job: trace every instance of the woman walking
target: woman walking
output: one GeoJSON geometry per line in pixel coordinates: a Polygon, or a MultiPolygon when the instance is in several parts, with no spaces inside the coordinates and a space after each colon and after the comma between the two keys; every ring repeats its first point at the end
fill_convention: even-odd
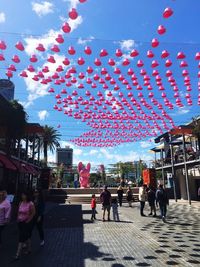
{"type": "Polygon", "coordinates": [[[5,190],[0,190],[0,249],[2,245],[2,232],[6,225],[7,224],[8,224],[10,217],[11,209],[11,205],[9,201],[5,199],[7,194],[5,190]]]}
{"type": "Polygon", "coordinates": [[[122,206],[123,194],[124,193],[123,190],[122,186],[119,186],[117,191],[118,199],[120,207],[122,206]]]}
{"type": "Polygon", "coordinates": [[[21,201],[19,205],[17,217],[18,225],[19,237],[19,241],[17,250],[16,254],[14,258],[16,260],[18,260],[21,254],[23,246],[24,247],[25,246],[27,250],[26,249],[26,253],[30,253],[31,251],[31,241],[30,239],[31,235],[31,231],[33,218],[35,214],[35,208],[33,202],[31,201],[30,194],[26,192],[23,192],[21,195],[21,201]]]}
{"type": "Polygon", "coordinates": [[[127,192],[126,193],[127,201],[129,205],[130,208],[132,205],[132,191],[130,186],[129,185],[127,192]]]}
{"type": "Polygon", "coordinates": [[[43,222],[44,218],[45,204],[43,194],[41,190],[35,190],[33,194],[33,200],[35,208],[35,214],[33,218],[33,220],[31,232],[32,233],[33,228],[36,226],[37,229],[39,234],[40,240],[40,245],[43,246],[44,246],[44,235],[43,222]]]}

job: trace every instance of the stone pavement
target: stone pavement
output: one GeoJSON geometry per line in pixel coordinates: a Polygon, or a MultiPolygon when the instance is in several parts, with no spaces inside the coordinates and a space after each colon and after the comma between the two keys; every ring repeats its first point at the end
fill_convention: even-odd
{"type": "MultiPolygon", "coordinates": [[[[17,229],[15,224],[8,226],[4,234],[4,245],[0,251],[0,267],[61,267],[96,267],[151,266],[155,267],[170,266],[200,266],[200,207],[199,202],[190,206],[184,202],[177,203],[171,202],[169,209],[167,222],[163,223],[159,218],[148,217],[140,217],[139,212],[139,203],[134,203],[132,209],[125,205],[119,209],[120,217],[120,222],[102,222],[101,217],[102,213],[100,204],[98,206],[97,213],[97,219],[93,224],[90,220],[90,205],[67,205],[49,204],[46,212],[45,227],[46,243],[44,247],[40,249],[37,232],[34,232],[33,241],[33,251],[31,255],[23,255],[18,262],[12,262],[12,256],[14,255],[17,243],[17,229]]],[[[148,205],[146,204],[145,213],[148,214],[148,205]]]]}

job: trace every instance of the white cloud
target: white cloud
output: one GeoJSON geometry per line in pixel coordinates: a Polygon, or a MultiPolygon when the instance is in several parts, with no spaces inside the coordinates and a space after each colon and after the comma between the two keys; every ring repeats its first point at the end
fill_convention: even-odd
{"type": "Polygon", "coordinates": [[[64,2],[68,2],[69,4],[69,9],[74,8],[75,8],[79,5],[77,4],[80,4],[79,0],[63,0],[64,2]]]}
{"type": "Polygon", "coordinates": [[[82,16],[78,16],[76,20],[74,20],[68,19],[67,21],[71,28],[71,32],[73,32],[78,26],[82,24],[83,20],[82,16]]]}
{"type": "Polygon", "coordinates": [[[142,141],[141,143],[140,141],[140,146],[143,148],[147,148],[153,145],[148,141],[142,141]]]}
{"type": "Polygon", "coordinates": [[[49,116],[49,112],[46,110],[42,110],[38,112],[38,116],[41,121],[43,121],[49,116]]]}
{"type": "Polygon", "coordinates": [[[4,12],[0,12],[0,23],[4,23],[6,19],[5,13],[4,12]]]}
{"type": "Polygon", "coordinates": [[[181,114],[186,114],[191,110],[189,109],[183,108],[179,108],[178,112],[176,112],[180,115],[181,114]]]}
{"type": "Polygon", "coordinates": [[[98,151],[96,150],[91,150],[89,153],[89,155],[94,155],[98,153],[98,151]]]}
{"type": "Polygon", "coordinates": [[[129,40],[124,40],[119,42],[120,46],[121,49],[126,51],[130,51],[132,49],[136,46],[135,41],[131,39],[127,39],[129,40]]]}
{"type": "Polygon", "coordinates": [[[45,1],[44,1],[40,3],[34,2],[32,2],[32,10],[40,17],[44,16],[50,13],[53,13],[53,9],[54,5],[52,3],[45,1]]]}
{"type": "Polygon", "coordinates": [[[81,149],[75,148],[74,147],[73,154],[76,156],[80,156],[83,152],[81,149]]]}
{"type": "Polygon", "coordinates": [[[89,37],[84,39],[83,39],[80,37],[77,42],[78,44],[82,45],[86,45],[88,43],[92,42],[92,40],[96,39],[92,36],[89,37]]]}

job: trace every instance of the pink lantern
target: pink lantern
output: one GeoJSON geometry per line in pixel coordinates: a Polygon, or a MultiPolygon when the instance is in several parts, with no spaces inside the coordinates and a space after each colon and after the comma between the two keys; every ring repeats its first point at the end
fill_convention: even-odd
{"type": "Polygon", "coordinates": [[[115,74],[121,74],[121,70],[119,68],[115,68],[114,71],[115,74]]]}
{"type": "Polygon", "coordinates": [[[77,62],[78,62],[79,65],[83,65],[85,62],[85,60],[81,57],[80,57],[77,62]]]}
{"type": "Polygon", "coordinates": [[[50,93],[54,93],[55,92],[54,88],[51,88],[47,91],[50,93]]]}
{"type": "Polygon", "coordinates": [[[195,56],[195,60],[200,60],[200,52],[197,52],[195,56]]]}
{"type": "Polygon", "coordinates": [[[5,59],[3,55],[1,53],[0,55],[0,61],[4,61],[5,59]]]}
{"type": "Polygon", "coordinates": [[[167,70],[166,73],[166,77],[168,77],[172,76],[172,71],[171,70],[167,70]]]}
{"type": "Polygon", "coordinates": [[[153,52],[150,50],[148,50],[147,53],[147,57],[149,58],[153,58],[154,56],[153,52]]]}
{"type": "Polygon", "coordinates": [[[116,53],[114,54],[118,57],[121,57],[123,53],[122,52],[120,49],[116,49],[116,53]]]}
{"type": "Polygon", "coordinates": [[[101,62],[97,57],[94,62],[95,65],[97,66],[101,66],[102,63],[101,62]]]}
{"type": "Polygon", "coordinates": [[[42,46],[44,45],[40,43],[39,45],[38,43],[38,47],[37,45],[36,50],[41,51],[39,52],[44,52],[45,50],[44,46],[42,46]]]}
{"type": "Polygon", "coordinates": [[[99,80],[99,78],[100,78],[98,74],[95,74],[93,78],[95,81],[99,80]]]}
{"type": "Polygon", "coordinates": [[[152,75],[153,76],[157,76],[159,74],[158,70],[153,70],[152,75]]]}
{"type": "Polygon", "coordinates": [[[64,43],[64,40],[62,35],[60,34],[58,34],[57,38],[55,40],[60,44],[64,43]]]}
{"type": "Polygon", "coordinates": [[[20,58],[16,55],[14,55],[12,59],[13,62],[18,63],[20,62],[20,58]]]}
{"type": "Polygon", "coordinates": [[[154,68],[160,65],[158,63],[156,60],[153,60],[151,66],[153,68],[154,68]]]}
{"type": "Polygon", "coordinates": [[[138,51],[134,49],[133,49],[130,54],[131,57],[135,57],[139,55],[138,51]]]}
{"type": "Polygon", "coordinates": [[[158,34],[162,35],[163,34],[166,32],[166,28],[162,25],[159,25],[157,30],[158,34]]]}
{"type": "Polygon", "coordinates": [[[137,66],[140,67],[142,67],[144,64],[142,60],[138,60],[137,62],[137,66]]]}
{"type": "Polygon", "coordinates": [[[22,43],[23,42],[17,42],[15,46],[19,51],[24,51],[24,47],[22,43]]]}
{"type": "Polygon", "coordinates": [[[54,56],[50,55],[48,59],[46,60],[51,63],[55,63],[56,62],[54,56]]]}
{"type": "Polygon", "coordinates": [[[113,59],[109,59],[108,63],[110,66],[114,66],[115,65],[115,61],[113,59]]]}
{"type": "Polygon", "coordinates": [[[55,53],[60,52],[60,50],[58,46],[57,45],[53,45],[53,48],[52,46],[51,51],[55,52],[57,52],[55,53]]]}
{"type": "Polygon", "coordinates": [[[88,46],[86,46],[84,50],[85,54],[90,55],[91,55],[92,51],[90,47],[88,46]]]}
{"type": "Polygon", "coordinates": [[[163,50],[161,54],[161,58],[165,58],[169,56],[169,54],[167,50],[163,50]]]}
{"type": "Polygon", "coordinates": [[[71,29],[70,25],[66,22],[62,25],[62,28],[63,32],[68,33],[70,33],[71,29]]]}
{"type": "Polygon", "coordinates": [[[180,66],[181,67],[187,67],[188,65],[186,61],[181,61],[180,66]]]}
{"type": "Polygon", "coordinates": [[[167,67],[169,67],[173,64],[172,63],[170,59],[167,59],[165,63],[166,68],[167,67]]]}
{"type": "Polygon", "coordinates": [[[32,55],[30,58],[30,62],[34,63],[38,61],[37,57],[35,56],[37,55],[32,55]]]}
{"type": "Polygon", "coordinates": [[[9,66],[8,70],[12,71],[16,71],[16,69],[14,65],[12,64],[10,65],[9,66]]]}
{"type": "Polygon", "coordinates": [[[65,58],[62,63],[67,66],[68,64],[69,66],[70,62],[68,58],[65,58]]]}
{"type": "Polygon", "coordinates": [[[26,71],[22,71],[20,74],[21,77],[26,78],[29,76],[27,74],[26,71]]]}
{"type": "Polygon", "coordinates": [[[122,63],[123,66],[128,66],[130,63],[129,59],[127,58],[125,58],[122,63]]]}
{"type": "Polygon", "coordinates": [[[185,58],[185,54],[183,52],[179,52],[177,55],[177,59],[184,59],[185,58]]]}
{"type": "Polygon", "coordinates": [[[169,18],[171,15],[172,17],[173,11],[170,7],[168,7],[164,10],[163,14],[163,18],[169,18]]]}
{"type": "Polygon", "coordinates": [[[106,49],[102,49],[100,53],[100,57],[104,57],[108,55],[108,51],[107,53],[106,49]]]}
{"type": "Polygon", "coordinates": [[[78,14],[75,8],[71,8],[73,9],[69,12],[69,15],[70,19],[74,20],[77,19],[78,15],[78,14]]]}
{"type": "Polygon", "coordinates": [[[151,44],[153,48],[154,48],[158,47],[159,43],[159,41],[155,38],[153,39],[152,40],[151,44]]]}
{"type": "Polygon", "coordinates": [[[72,47],[74,46],[70,46],[68,49],[68,53],[71,55],[74,55],[76,52],[74,48],[72,47]]]}
{"type": "MultiPolygon", "coordinates": [[[[7,47],[4,41],[0,41],[0,48],[1,50],[5,50],[7,47]]],[[[7,76],[9,77],[8,74],[7,76]]]]}

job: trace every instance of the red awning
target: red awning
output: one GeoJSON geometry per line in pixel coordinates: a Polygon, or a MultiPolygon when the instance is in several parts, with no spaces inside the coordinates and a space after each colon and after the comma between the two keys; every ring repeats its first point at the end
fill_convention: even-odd
{"type": "Polygon", "coordinates": [[[28,173],[27,169],[25,167],[26,164],[18,160],[14,159],[12,159],[12,161],[17,168],[19,172],[24,173],[28,173]]]}
{"type": "Polygon", "coordinates": [[[28,173],[35,175],[38,175],[39,173],[32,165],[28,164],[26,164],[25,167],[26,168],[28,173]]]}
{"type": "Polygon", "coordinates": [[[1,154],[0,155],[0,160],[3,164],[5,167],[6,168],[12,170],[17,170],[16,166],[14,165],[12,161],[8,159],[5,155],[1,154]]]}

